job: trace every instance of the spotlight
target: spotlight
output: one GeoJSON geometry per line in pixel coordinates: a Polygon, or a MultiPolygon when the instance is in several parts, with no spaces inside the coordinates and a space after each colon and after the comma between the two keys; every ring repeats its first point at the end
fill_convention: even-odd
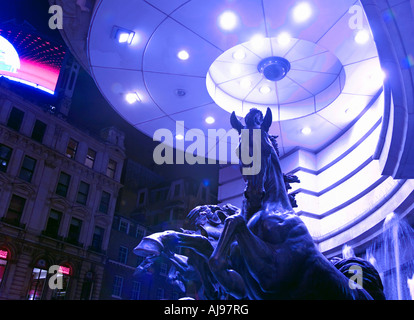
{"type": "Polygon", "coordinates": [[[224,11],[219,17],[218,21],[221,28],[222,29],[226,31],[230,31],[234,29],[237,26],[238,22],[238,18],[236,14],[234,12],[230,11],[224,11]]]}
{"type": "Polygon", "coordinates": [[[177,56],[179,59],[184,61],[189,59],[189,53],[187,51],[183,50],[182,50],[178,52],[177,56]]]}
{"type": "Polygon", "coordinates": [[[301,131],[303,135],[310,135],[312,132],[311,128],[307,127],[306,127],[301,130],[301,131]]]}
{"type": "Polygon", "coordinates": [[[207,124],[213,124],[215,121],[216,120],[212,117],[210,116],[206,118],[205,121],[207,124]]]}
{"type": "Polygon", "coordinates": [[[265,85],[266,86],[262,86],[259,91],[263,94],[267,94],[271,92],[271,88],[270,87],[265,85]]]}
{"type": "Polygon", "coordinates": [[[301,2],[303,3],[299,3],[293,10],[293,16],[294,20],[298,23],[301,23],[307,21],[312,15],[312,7],[306,2],[301,2]]]}
{"type": "Polygon", "coordinates": [[[290,43],[291,39],[290,33],[284,32],[280,34],[279,34],[277,38],[277,40],[278,44],[282,46],[286,46],[290,43]]]}
{"type": "Polygon", "coordinates": [[[176,134],[176,139],[179,140],[183,140],[184,138],[184,136],[180,134],[178,134],[177,136],[176,134]]]}
{"type": "Polygon", "coordinates": [[[256,35],[251,38],[251,42],[254,49],[258,50],[260,49],[264,46],[265,42],[265,37],[263,35],[257,34],[259,35],[256,35]]]}
{"type": "Polygon", "coordinates": [[[128,103],[131,104],[135,103],[136,102],[141,102],[141,98],[138,93],[134,92],[132,93],[130,93],[126,94],[125,98],[128,103]]]}
{"type": "Polygon", "coordinates": [[[369,41],[370,37],[370,33],[365,29],[358,31],[354,38],[355,42],[362,45],[367,43],[369,41]]]}
{"type": "Polygon", "coordinates": [[[116,26],[113,27],[112,36],[121,44],[125,43],[127,44],[131,44],[133,39],[135,35],[135,32],[127,29],[116,26]]]}

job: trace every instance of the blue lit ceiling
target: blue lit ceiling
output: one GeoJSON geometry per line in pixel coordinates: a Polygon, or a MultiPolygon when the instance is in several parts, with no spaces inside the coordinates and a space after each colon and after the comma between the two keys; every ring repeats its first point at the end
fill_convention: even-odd
{"type": "MultiPolygon", "coordinates": [[[[99,89],[115,110],[136,128],[151,137],[157,129],[164,128],[176,132],[176,121],[183,121],[186,129],[198,128],[206,135],[208,129],[230,129],[229,117],[233,110],[240,118],[253,106],[264,110],[268,106],[272,108],[274,121],[270,133],[279,136],[279,145],[282,155],[297,147],[316,151],[340,134],[364,109],[382,85],[383,75],[380,68],[376,47],[371,35],[368,23],[358,1],[350,0],[333,1],[327,0],[294,1],[256,0],[233,1],[213,0],[157,0],[116,2],[108,0],[97,1],[90,25],[87,47],[91,72],[99,89]],[[270,56],[285,57],[292,66],[284,79],[277,82],[267,80],[257,69],[258,62],[270,56]]],[[[228,155],[223,155],[222,160],[229,160],[228,155]]]]}

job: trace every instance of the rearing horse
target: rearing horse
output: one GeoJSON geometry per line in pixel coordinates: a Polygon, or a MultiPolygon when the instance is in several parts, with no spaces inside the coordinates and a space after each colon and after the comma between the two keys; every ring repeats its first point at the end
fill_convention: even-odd
{"type": "MultiPolygon", "coordinates": [[[[244,130],[261,130],[260,148],[261,152],[261,165],[259,174],[244,177],[246,184],[244,195],[244,205],[241,212],[227,218],[217,245],[209,259],[210,269],[225,291],[239,299],[373,299],[364,289],[351,289],[348,278],[341,273],[320,253],[302,220],[294,214],[286,190],[283,175],[277,154],[268,133],[272,120],[271,112],[268,108],[265,118],[258,109],[252,109],[245,118],[246,128],[241,124],[233,113],[231,117],[231,124],[240,133],[244,130]]],[[[249,149],[258,146],[249,141],[249,149]]],[[[241,160],[241,168],[246,167],[241,160]]]]}

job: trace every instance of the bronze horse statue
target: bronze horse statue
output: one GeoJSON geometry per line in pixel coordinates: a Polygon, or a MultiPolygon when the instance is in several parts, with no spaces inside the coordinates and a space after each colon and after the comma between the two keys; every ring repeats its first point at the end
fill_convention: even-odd
{"type": "MultiPolygon", "coordinates": [[[[231,125],[240,133],[244,130],[261,130],[261,166],[259,174],[255,176],[244,176],[246,183],[244,205],[241,212],[227,218],[220,239],[209,260],[210,269],[227,292],[240,299],[246,298],[253,299],[373,299],[364,288],[351,289],[348,278],[320,253],[302,220],[295,214],[288,196],[278,156],[268,132],[272,121],[271,110],[267,109],[265,118],[258,109],[251,109],[245,120],[246,126],[243,126],[233,113],[231,117],[231,125]]],[[[241,160],[241,167],[246,166],[241,160]]]]}
{"type": "MultiPolygon", "coordinates": [[[[269,136],[269,129],[272,123],[272,112],[268,109],[264,118],[258,109],[252,109],[245,118],[246,127],[232,113],[231,124],[239,133],[242,138],[248,137],[250,141],[239,141],[248,146],[248,151],[259,146],[260,152],[260,171],[253,175],[243,174],[246,185],[244,193],[244,202],[241,210],[231,206],[200,206],[190,212],[189,217],[194,220],[194,231],[166,231],[144,238],[134,251],[137,255],[156,257],[165,254],[184,274],[191,273],[197,268],[199,280],[204,284],[206,299],[217,299],[229,295],[237,299],[336,299],[367,300],[381,296],[382,284],[378,273],[364,262],[362,270],[369,272],[369,292],[363,287],[351,285],[347,270],[347,261],[335,264],[341,267],[341,271],[318,250],[304,223],[293,211],[292,199],[287,193],[290,182],[299,182],[295,176],[284,175],[281,170],[275,137],[269,136]],[[190,248],[193,253],[188,260],[176,254],[178,247],[190,248]],[[251,141],[253,130],[258,130],[260,141],[251,141]]],[[[247,166],[244,162],[240,161],[241,170],[247,166]]],[[[237,149],[240,156],[242,146],[237,149]]]]}

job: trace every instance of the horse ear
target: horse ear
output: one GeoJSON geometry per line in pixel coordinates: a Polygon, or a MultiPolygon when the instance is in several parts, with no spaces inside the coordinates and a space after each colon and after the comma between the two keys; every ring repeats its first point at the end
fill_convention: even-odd
{"type": "Polygon", "coordinates": [[[235,112],[233,111],[230,118],[230,122],[233,128],[237,130],[240,135],[240,133],[244,126],[241,123],[237,118],[235,112]]]}
{"type": "Polygon", "coordinates": [[[265,132],[268,132],[273,121],[272,118],[272,113],[270,108],[267,108],[266,114],[263,120],[261,127],[265,132]]]}

